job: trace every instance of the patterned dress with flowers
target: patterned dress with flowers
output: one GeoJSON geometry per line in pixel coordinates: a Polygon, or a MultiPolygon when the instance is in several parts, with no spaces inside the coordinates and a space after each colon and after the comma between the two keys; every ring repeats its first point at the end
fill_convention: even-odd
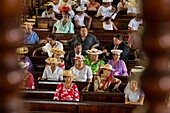
{"type": "Polygon", "coordinates": [[[98,60],[97,63],[95,63],[91,61],[90,60],[88,57],[88,56],[83,57],[85,58],[84,63],[90,67],[91,67],[92,73],[95,74],[99,74],[100,68],[100,67],[104,65],[106,63],[102,60],[98,60]]]}
{"type": "Polygon", "coordinates": [[[104,78],[99,76],[95,76],[94,81],[94,91],[109,91],[109,87],[111,83],[115,83],[119,81],[120,80],[114,77],[110,74],[110,75],[106,77],[108,78],[104,78]]]}
{"type": "Polygon", "coordinates": [[[56,89],[56,92],[55,92],[53,100],[57,100],[72,101],[79,101],[80,95],[78,89],[76,85],[72,83],[71,87],[69,88],[71,89],[66,89],[64,85],[64,83],[62,83],[58,85],[56,89]]]}

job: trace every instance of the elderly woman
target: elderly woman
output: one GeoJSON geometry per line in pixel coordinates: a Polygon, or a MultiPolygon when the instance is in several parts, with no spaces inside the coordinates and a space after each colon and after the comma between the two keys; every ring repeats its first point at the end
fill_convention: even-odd
{"type": "Polygon", "coordinates": [[[120,57],[121,52],[122,54],[122,50],[112,50],[111,53],[112,51],[113,59],[108,61],[108,64],[112,65],[112,68],[116,71],[112,72],[112,75],[127,76],[128,76],[127,69],[126,65],[124,61],[119,59],[120,57]]]}
{"type": "Polygon", "coordinates": [[[28,47],[24,46],[21,47],[18,47],[16,50],[16,51],[18,62],[25,62],[23,63],[28,62],[29,62],[29,64],[27,68],[27,71],[34,71],[34,67],[32,61],[29,59],[30,58],[24,55],[27,54],[29,51],[28,47]]]}
{"type": "Polygon", "coordinates": [[[29,62],[25,62],[24,64],[24,62],[20,62],[19,65],[21,68],[22,69],[23,69],[24,74],[23,79],[20,86],[21,89],[35,89],[34,82],[34,78],[32,74],[28,71],[27,72],[28,65],[29,67],[29,62]]]}
{"type": "Polygon", "coordinates": [[[73,35],[74,31],[74,27],[73,23],[69,20],[69,14],[67,13],[62,13],[62,19],[57,21],[54,25],[53,28],[53,33],[70,33],[68,34],[72,33],[73,35]]]}
{"type": "Polygon", "coordinates": [[[102,66],[101,69],[103,69],[103,74],[100,75],[102,76],[95,76],[94,81],[94,91],[98,92],[109,91],[109,87],[111,83],[115,83],[116,84],[113,89],[113,90],[118,89],[119,85],[121,84],[121,80],[118,79],[111,75],[111,72],[115,70],[111,68],[113,67],[109,64],[106,64],[102,66]]]}
{"type": "Polygon", "coordinates": [[[51,79],[59,81],[62,81],[63,79],[63,77],[58,75],[61,75],[63,73],[63,69],[59,67],[58,66],[58,62],[57,58],[50,58],[49,60],[50,66],[45,67],[42,78],[42,80],[45,79],[51,79]]]}
{"type": "Polygon", "coordinates": [[[125,93],[125,104],[130,104],[143,105],[145,95],[144,93],[140,88],[139,80],[141,73],[143,70],[144,69],[132,69],[131,72],[131,78],[124,91],[125,93]]]}
{"type": "Polygon", "coordinates": [[[98,59],[100,53],[101,55],[102,53],[103,52],[97,49],[94,49],[94,48],[90,50],[85,51],[89,54],[89,57],[85,57],[85,61],[84,61],[86,65],[90,66],[93,73],[94,74],[99,74],[100,68],[100,67],[104,65],[106,63],[102,60],[98,59]]]}
{"type": "Polygon", "coordinates": [[[82,55],[78,55],[74,57],[75,61],[75,65],[72,67],[71,67],[70,71],[71,69],[72,73],[76,75],[76,76],[73,77],[74,80],[82,82],[91,82],[93,77],[92,72],[90,67],[84,64],[84,57],[82,55]]]}
{"type": "Polygon", "coordinates": [[[59,76],[63,76],[65,82],[58,85],[56,89],[56,92],[55,92],[53,100],[57,100],[70,101],[79,101],[80,95],[78,89],[76,85],[72,83],[73,77],[74,76],[76,76],[69,70],[64,70],[63,74],[59,76]]]}

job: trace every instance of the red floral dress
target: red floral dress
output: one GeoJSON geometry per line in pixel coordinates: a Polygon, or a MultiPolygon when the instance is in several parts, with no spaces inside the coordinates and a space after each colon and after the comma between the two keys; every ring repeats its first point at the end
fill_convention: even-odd
{"type": "Polygon", "coordinates": [[[56,92],[55,92],[53,100],[57,100],[72,101],[79,101],[80,95],[78,89],[76,85],[72,83],[71,87],[69,88],[71,89],[66,89],[64,85],[64,83],[62,83],[58,85],[56,89],[56,92]]]}
{"type": "Polygon", "coordinates": [[[114,77],[110,74],[111,75],[107,76],[107,78],[104,78],[99,76],[95,76],[94,81],[94,90],[96,91],[100,91],[98,90],[103,91],[108,91],[109,89],[110,84],[113,83],[118,82],[116,81],[120,80],[114,77]]]}
{"type": "Polygon", "coordinates": [[[35,89],[34,80],[34,79],[33,75],[29,72],[24,73],[26,74],[25,78],[24,79],[21,83],[21,84],[20,88],[25,89],[35,89]]]}

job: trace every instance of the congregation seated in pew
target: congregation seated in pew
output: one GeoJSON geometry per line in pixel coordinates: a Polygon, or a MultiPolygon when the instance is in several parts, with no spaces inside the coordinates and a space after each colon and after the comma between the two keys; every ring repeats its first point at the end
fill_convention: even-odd
{"type": "Polygon", "coordinates": [[[112,91],[117,90],[118,90],[119,85],[121,84],[121,80],[114,77],[111,73],[113,71],[115,71],[110,64],[106,64],[102,66],[101,67],[102,71],[103,69],[103,74],[100,74],[100,76],[95,76],[94,79],[94,91],[96,92],[100,92],[109,91],[109,86],[110,88],[111,83],[115,83],[115,85],[113,89],[111,89],[112,91]]]}
{"type": "Polygon", "coordinates": [[[50,58],[48,62],[50,63],[50,65],[46,67],[45,67],[42,78],[38,78],[44,80],[45,79],[49,80],[53,80],[62,81],[63,79],[63,77],[61,76],[59,76],[63,73],[63,69],[58,66],[59,60],[58,62],[57,58],[50,58]]]}
{"type": "Polygon", "coordinates": [[[52,19],[57,21],[58,20],[55,16],[55,13],[53,11],[53,6],[49,5],[50,6],[47,6],[46,10],[43,12],[41,16],[44,18],[52,18],[52,19]]]}
{"type": "Polygon", "coordinates": [[[58,85],[55,92],[53,100],[57,100],[72,101],[79,101],[80,97],[80,95],[77,87],[73,82],[72,84],[73,76],[77,76],[73,74],[72,73],[70,70],[64,70],[63,74],[59,76],[63,76],[65,82],[58,85]]]}
{"type": "Polygon", "coordinates": [[[89,54],[89,56],[85,56],[85,61],[84,61],[86,65],[87,65],[91,68],[93,75],[98,75],[100,71],[100,67],[104,65],[106,63],[104,61],[99,59],[98,57],[100,56],[98,55],[104,53],[100,50],[94,48],[90,50],[85,51],[89,54]]]}
{"type": "Polygon", "coordinates": [[[29,64],[27,68],[28,71],[34,71],[34,67],[32,61],[29,59],[30,58],[24,55],[27,54],[29,51],[28,47],[24,46],[20,46],[22,47],[19,47],[16,49],[16,53],[18,62],[25,62],[23,63],[28,62],[29,62],[29,64]]]}
{"type": "Polygon", "coordinates": [[[113,57],[113,59],[108,61],[108,65],[109,63],[111,65],[114,70],[115,68],[115,71],[111,73],[113,76],[116,75],[124,76],[128,76],[127,68],[125,62],[122,60],[120,60],[120,54],[124,51],[120,50],[116,49],[118,50],[111,50],[113,57]]]}
{"type": "Polygon", "coordinates": [[[85,60],[83,56],[82,55],[78,55],[74,57],[75,61],[75,65],[69,69],[73,72],[72,73],[76,75],[76,76],[73,77],[73,80],[81,82],[92,82],[93,75],[92,72],[91,68],[89,66],[85,65],[84,60],[85,60]]]}
{"type": "Polygon", "coordinates": [[[31,72],[27,71],[28,65],[29,67],[29,62],[21,62],[18,64],[23,71],[23,75],[22,80],[20,84],[20,88],[23,89],[35,89],[34,81],[34,77],[31,72]]]}

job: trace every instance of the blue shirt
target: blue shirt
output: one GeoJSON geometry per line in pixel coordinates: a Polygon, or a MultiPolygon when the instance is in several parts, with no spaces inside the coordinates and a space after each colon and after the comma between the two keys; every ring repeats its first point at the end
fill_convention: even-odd
{"type": "Polygon", "coordinates": [[[25,44],[35,44],[39,42],[39,38],[37,34],[36,34],[33,30],[31,34],[25,34],[25,40],[22,42],[25,44]]]}

